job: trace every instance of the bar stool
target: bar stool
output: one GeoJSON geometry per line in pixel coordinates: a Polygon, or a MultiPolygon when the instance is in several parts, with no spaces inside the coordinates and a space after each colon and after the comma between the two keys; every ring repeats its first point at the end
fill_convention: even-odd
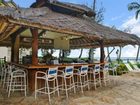
{"type": "Polygon", "coordinates": [[[8,86],[10,82],[10,76],[12,72],[15,68],[15,66],[13,65],[7,64],[5,69],[4,70],[3,84],[3,88],[5,88],[5,85],[8,91],[8,86]]]}
{"type": "Polygon", "coordinates": [[[75,85],[76,87],[80,87],[83,94],[83,89],[84,87],[88,87],[88,91],[90,89],[88,79],[88,65],[82,65],[80,69],[75,69],[77,72],[73,74],[77,76],[77,80],[75,81],[75,85]]]}
{"type": "Polygon", "coordinates": [[[58,67],[53,67],[55,68],[49,68],[49,70],[48,70],[46,74],[46,72],[38,71],[36,72],[35,77],[35,100],[37,97],[37,93],[48,94],[49,102],[52,101],[50,99],[50,95],[56,92],[58,93],[58,97],[59,95],[58,81],[57,77],[58,67]],[[44,80],[45,82],[45,86],[39,87],[38,86],[38,80],[44,80]],[[52,83],[53,86],[52,87],[50,83],[52,83]]]}
{"type": "Polygon", "coordinates": [[[6,63],[2,65],[1,68],[1,79],[0,77],[1,84],[2,86],[4,79],[4,75],[6,67],[6,63]]]}
{"type": "Polygon", "coordinates": [[[89,82],[90,84],[94,84],[95,89],[95,91],[97,86],[95,85],[99,84],[101,88],[102,84],[101,86],[101,79],[100,70],[100,66],[101,65],[97,64],[93,67],[90,67],[90,68],[89,72],[88,72],[90,76],[89,77],[89,82]]]}
{"type": "Polygon", "coordinates": [[[11,75],[10,76],[10,82],[8,88],[8,97],[10,97],[11,90],[12,91],[24,91],[25,97],[26,95],[26,89],[27,91],[26,86],[26,74],[24,70],[17,69],[19,70],[12,71],[11,75]]]}
{"type": "Polygon", "coordinates": [[[118,75],[117,73],[117,69],[119,66],[119,64],[115,64],[114,67],[110,67],[109,70],[110,71],[112,72],[113,79],[114,85],[116,82],[114,78],[114,77],[118,75]]]}
{"type": "Polygon", "coordinates": [[[117,73],[117,69],[119,66],[119,64],[115,64],[113,68],[108,70],[113,72],[113,76],[117,76],[118,74],[117,73]]]}
{"type": "Polygon", "coordinates": [[[68,90],[74,89],[74,93],[76,93],[75,87],[74,78],[73,74],[74,68],[73,66],[66,66],[64,71],[60,70],[62,71],[59,70],[60,73],[61,71],[61,75],[58,75],[58,77],[61,77],[61,84],[59,86],[59,90],[64,90],[66,92],[66,96],[68,99],[68,90]]]}
{"type": "Polygon", "coordinates": [[[103,71],[103,75],[102,80],[105,86],[106,86],[107,82],[110,83],[109,68],[109,63],[106,63],[103,68],[102,73],[103,71]]]}

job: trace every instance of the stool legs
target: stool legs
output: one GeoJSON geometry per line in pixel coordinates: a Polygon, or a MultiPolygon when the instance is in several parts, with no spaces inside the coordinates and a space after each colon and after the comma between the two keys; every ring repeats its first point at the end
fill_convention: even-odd
{"type": "Polygon", "coordinates": [[[11,74],[10,78],[10,82],[8,86],[8,97],[10,97],[11,91],[20,91],[18,90],[23,91],[24,91],[25,97],[27,93],[25,92],[27,91],[26,84],[26,76],[25,72],[21,70],[16,70],[18,71],[13,71],[11,74]]]}

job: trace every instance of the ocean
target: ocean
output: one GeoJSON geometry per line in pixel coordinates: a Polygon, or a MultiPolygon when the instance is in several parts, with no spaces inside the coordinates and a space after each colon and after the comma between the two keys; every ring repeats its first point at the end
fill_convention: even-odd
{"type": "MultiPolygon", "coordinates": [[[[123,62],[131,61],[135,61],[136,59],[136,57],[121,57],[121,60],[123,60],[123,62]]],[[[111,60],[114,61],[118,58],[116,57],[111,57],[111,60]]],[[[99,57],[95,57],[95,59],[100,60],[100,58],[99,57]]],[[[140,58],[139,57],[138,62],[140,62],[140,58]]]]}

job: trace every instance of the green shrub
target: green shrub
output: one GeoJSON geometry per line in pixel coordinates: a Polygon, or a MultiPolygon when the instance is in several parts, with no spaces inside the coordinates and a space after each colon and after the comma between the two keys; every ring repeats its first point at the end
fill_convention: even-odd
{"type": "Polygon", "coordinates": [[[124,74],[124,73],[128,72],[128,70],[126,66],[124,66],[126,65],[122,63],[122,65],[121,63],[117,69],[117,74],[120,75],[124,74]]]}
{"type": "MultiPolygon", "coordinates": [[[[122,62],[117,68],[116,72],[114,73],[116,74],[117,71],[117,75],[121,75],[127,72],[128,72],[128,70],[124,64],[122,62]]],[[[115,63],[111,63],[110,66],[112,68],[115,66],[116,62],[115,63]]],[[[112,71],[108,72],[111,74],[109,75],[113,75],[113,72],[112,71]]]]}
{"type": "Polygon", "coordinates": [[[137,65],[140,69],[140,63],[137,63],[137,65]]]}

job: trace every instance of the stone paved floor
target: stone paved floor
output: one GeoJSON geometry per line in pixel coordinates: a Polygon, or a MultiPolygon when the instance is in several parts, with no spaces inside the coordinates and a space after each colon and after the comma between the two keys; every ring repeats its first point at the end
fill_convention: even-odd
{"type": "Polygon", "coordinates": [[[47,96],[44,95],[35,100],[33,94],[28,94],[27,98],[22,96],[25,94],[21,93],[13,93],[10,98],[7,98],[7,95],[6,90],[2,89],[0,89],[0,105],[140,105],[140,73],[127,73],[129,74],[125,74],[119,77],[119,76],[115,78],[117,83],[118,84],[111,84],[106,87],[102,87],[97,89],[96,92],[93,88],[89,91],[85,91],[83,95],[80,91],[75,94],[73,93],[71,93],[69,99],[66,99],[65,94],[61,94],[61,97],[53,96],[51,104],[48,103],[48,99],[47,96]]]}

